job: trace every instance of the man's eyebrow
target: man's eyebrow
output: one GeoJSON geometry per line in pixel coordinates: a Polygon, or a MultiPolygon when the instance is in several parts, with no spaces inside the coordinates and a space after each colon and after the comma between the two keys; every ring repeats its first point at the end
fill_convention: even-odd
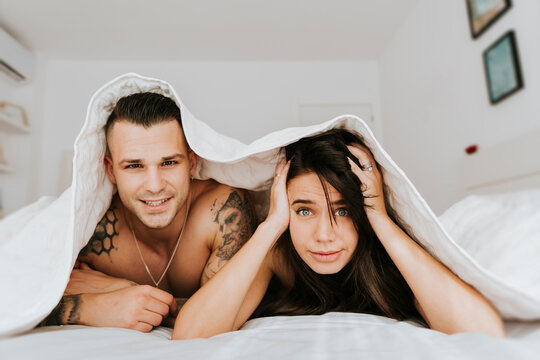
{"type": "Polygon", "coordinates": [[[140,159],[124,159],[119,162],[121,164],[127,163],[128,164],[133,164],[140,163],[143,161],[140,159]]]}
{"type": "Polygon", "coordinates": [[[186,156],[183,154],[177,153],[169,156],[163,157],[162,156],[162,160],[167,161],[167,160],[180,159],[184,159],[186,156]]]}
{"type": "MultiPolygon", "coordinates": [[[[177,153],[169,156],[162,157],[162,161],[166,161],[176,159],[183,159],[187,157],[183,154],[177,153]]],[[[121,164],[138,164],[143,162],[143,160],[141,159],[124,159],[119,162],[121,164]]]]}

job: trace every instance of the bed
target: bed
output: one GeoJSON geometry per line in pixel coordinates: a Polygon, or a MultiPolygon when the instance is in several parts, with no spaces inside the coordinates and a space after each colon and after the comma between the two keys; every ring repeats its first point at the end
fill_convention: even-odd
{"type": "Polygon", "coordinates": [[[110,328],[93,328],[76,325],[40,328],[8,340],[0,341],[0,348],[7,358],[26,359],[229,359],[410,359],[537,359],[540,352],[540,322],[507,322],[506,327],[508,338],[503,341],[478,334],[459,334],[450,336],[405,322],[399,322],[381,317],[362,314],[338,313],[330,313],[320,316],[274,317],[251,320],[239,331],[219,335],[212,338],[181,341],[170,341],[171,329],[160,327],[147,334],[131,330],[110,328]]]}
{"type": "MultiPolygon", "coordinates": [[[[88,165],[87,151],[99,158],[103,140],[99,132],[100,127],[91,121],[110,99],[113,93],[121,93],[127,88],[158,89],[178,98],[168,83],[129,74],[112,81],[97,92],[90,104],[87,120],[76,143],[73,185],[58,200],[46,199],[0,224],[0,235],[13,235],[12,239],[26,241],[45,250],[55,250],[56,259],[46,261],[33,256],[17,257],[20,241],[0,242],[0,258],[9,260],[0,262],[0,283],[20,297],[5,293],[0,298],[0,353],[3,358],[32,359],[94,358],[113,359],[129,358],[260,359],[272,358],[295,359],[354,359],[362,357],[381,359],[407,358],[466,359],[536,359],[540,357],[540,269],[536,263],[540,246],[540,204],[540,183],[537,171],[530,171],[531,163],[521,162],[522,171],[500,173],[493,157],[501,148],[486,149],[474,156],[464,158],[463,168],[485,166],[485,170],[471,174],[464,186],[470,196],[457,203],[437,219],[406,177],[380,146],[364,123],[347,115],[320,125],[271,134],[247,146],[222,137],[204,144],[189,143],[200,154],[204,154],[208,166],[199,169],[198,178],[213,177],[225,182],[222,174],[246,172],[260,176],[254,184],[233,184],[260,191],[272,174],[272,166],[265,166],[275,162],[275,148],[302,136],[338,126],[355,129],[366,137],[368,145],[383,168],[386,183],[395,189],[392,199],[394,206],[403,209],[402,214],[410,224],[418,224],[416,236],[426,248],[464,279],[475,286],[495,304],[507,320],[505,324],[508,338],[503,340],[473,333],[446,335],[406,321],[400,322],[374,315],[343,313],[331,313],[319,316],[273,317],[250,320],[240,330],[206,339],[170,341],[171,329],[159,327],[146,334],[126,329],[77,326],[33,327],[57,302],[79,249],[106,207],[107,192],[96,194],[96,189],[112,191],[99,175],[78,190],[77,185],[89,172],[102,170],[79,166],[83,159],[88,165]],[[48,213],[63,213],[68,218],[80,213],[85,208],[84,224],[76,216],[70,229],[58,237],[58,227],[43,225],[48,213]],[[9,261],[26,261],[41,277],[34,281],[25,274],[7,274],[9,261]],[[233,157],[220,151],[221,161],[214,160],[208,147],[221,143],[234,144],[239,150],[233,157]],[[39,230],[48,241],[44,244],[33,242],[31,227],[39,230]],[[518,228],[521,241],[509,242],[518,228]],[[521,192],[500,194],[501,189],[521,192]],[[244,161],[249,154],[253,162],[244,161]]],[[[183,113],[186,134],[213,134],[205,125],[189,120],[189,114],[177,98],[183,113]]],[[[508,147],[515,151],[535,151],[523,147],[524,141],[517,139],[508,147]]]]}

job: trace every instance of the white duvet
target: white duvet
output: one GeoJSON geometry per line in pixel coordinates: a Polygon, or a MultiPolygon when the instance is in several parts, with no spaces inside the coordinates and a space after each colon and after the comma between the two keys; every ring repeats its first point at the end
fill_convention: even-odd
{"type": "MultiPolygon", "coordinates": [[[[85,123],[74,145],[73,184],[57,199],[45,198],[11,215],[0,223],[0,335],[15,334],[32,328],[50,312],[60,299],[77,255],[93,233],[95,226],[108,208],[114,189],[106,176],[102,161],[105,150],[105,136],[103,127],[112,107],[119,98],[135,92],[148,91],[160,93],[173,98],[180,106],[185,133],[190,145],[201,158],[196,178],[213,178],[222,183],[253,190],[264,190],[269,186],[280,147],[308,135],[337,127],[350,129],[361,134],[381,166],[386,185],[393,191],[389,200],[415,238],[430,252],[462,278],[483,293],[507,319],[540,319],[540,284],[518,278],[527,274],[497,274],[488,262],[475,260],[449,236],[428,206],[402,171],[382,148],[364,122],[357,117],[344,115],[316,126],[286,129],[272,133],[248,145],[217,133],[190,113],[170,85],[164,81],[142,77],[135,74],[126,74],[115,79],[98,90],[91,99],[85,123]]],[[[450,224],[456,216],[451,214],[445,216],[450,224]]],[[[529,268],[540,273],[537,264],[529,268]]],[[[524,259],[511,259],[516,265],[524,259]]],[[[454,228],[459,228],[459,223],[453,223],[454,228]]],[[[488,255],[490,250],[486,244],[488,255]]]]}

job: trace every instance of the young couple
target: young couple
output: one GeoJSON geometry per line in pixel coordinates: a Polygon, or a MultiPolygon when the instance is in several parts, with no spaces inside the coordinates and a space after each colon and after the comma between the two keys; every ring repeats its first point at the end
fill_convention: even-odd
{"type": "Polygon", "coordinates": [[[117,193],[87,246],[82,249],[62,300],[44,322],[48,324],[75,324],[121,327],[147,331],[158,325],[174,326],[173,339],[207,337],[238,329],[252,316],[320,314],[332,311],[370,313],[401,320],[415,320],[441,332],[452,333],[473,331],[499,337],[505,336],[501,316],[485,298],[421,248],[400,226],[391,208],[385,201],[383,180],[377,164],[359,136],[345,130],[333,130],[300,140],[285,147],[283,158],[276,167],[268,215],[262,223],[257,224],[247,192],[211,181],[192,180],[198,161],[183,135],[180,110],[172,99],[153,93],[138,93],[120,99],[109,117],[105,128],[108,146],[105,164],[109,178],[117,186],[117,193]]]}

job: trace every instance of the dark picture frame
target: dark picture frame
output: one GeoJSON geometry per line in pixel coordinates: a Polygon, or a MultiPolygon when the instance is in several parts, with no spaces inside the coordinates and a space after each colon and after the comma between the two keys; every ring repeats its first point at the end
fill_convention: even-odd
{"type": "Polygon", "coordinates": [[[521,89],[524,85],[519,59],[516,38],[514,31],[510,30],[499,38],[483,52],[483,59],[489,97],[492,104],[495,104],[521,89]]]}
{"type": "Polygon", "coordinates": [[[466,4],[469,18],[470,29],[472,38],[476,39],[484,32],[506,12],[512,7],[511,0],[466,0],[466,4]]]}

